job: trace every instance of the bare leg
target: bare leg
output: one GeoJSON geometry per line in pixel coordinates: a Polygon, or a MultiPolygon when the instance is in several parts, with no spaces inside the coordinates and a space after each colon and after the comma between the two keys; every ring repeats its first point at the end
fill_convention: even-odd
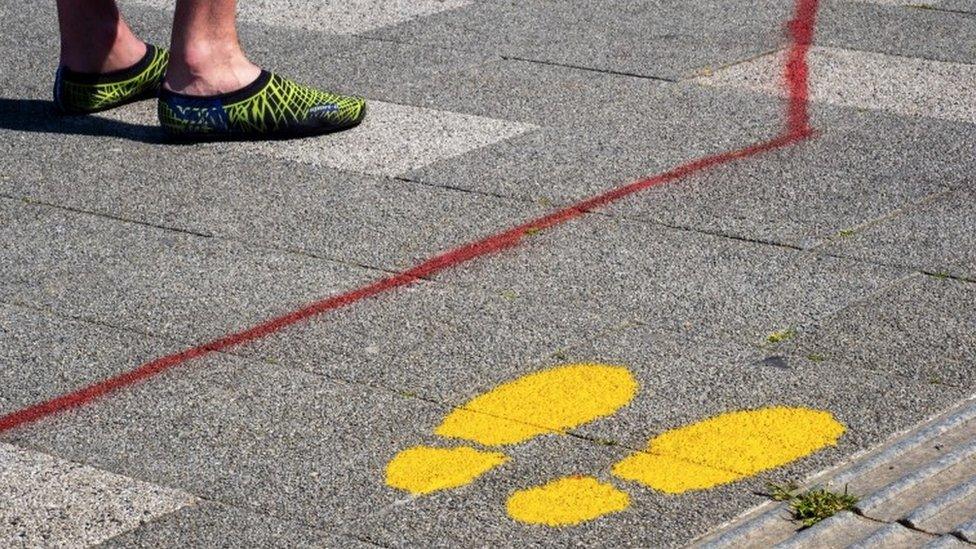
{"type": "Polygon", "coordinates": [[[90,73],[105,73],[127,68],[139,62],[146,55],[146,45],[135,36],[122,18],[114,0],[57,0],[61,43],[61,64],[74,71],[90,73]]]}
{"type": "Polygon", "coordinates": [[[261,70],[247,59],[239,43],[236,27],[236,0],[177,0],[172,37],[171,58],[164,86],[171,91],[198,96],[214,95],[238,90],[257,80],[261,70]]]}

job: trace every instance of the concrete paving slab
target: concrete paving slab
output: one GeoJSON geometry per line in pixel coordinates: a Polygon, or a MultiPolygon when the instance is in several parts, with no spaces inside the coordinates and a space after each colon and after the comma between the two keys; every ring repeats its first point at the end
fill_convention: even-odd
{"type": "Polygon", "coordinates": [[[793,343],[801,355],[817,355],[828,361],[839,361],[886,375],[897,375],[937,387],[953,386],[972,387],[974,383],[973,359],[976,343],[972,328],[976,322],[976,293],[971,284],[918,275],[857,303],[824,320],[815,330],[800,335],[793,343]]]}
{"type": "Polygon", "coordinates": [[[495,294],[506,290],[527,298],[543,294],[550,303],[625,321],[633,320],[688,333],[734,335],[746,342],[764,342],[768,334],[792,327],[797,329],[826,316],[904,276],[903,270],[818,256],[778,246],[750,242],[595,215],[528,238],[520,249],[485,258],[465,269],[444,274],[438,279],[446,283],[477,287],[495,294]]]}
{"type": "Polygon", "coordinates": [[[1,248],[0,301],[50,310],[70,318],[82,318],[184,342],[207,341],[289,311],[326,296],[357,286],[377,276],[375,272],[296,254],[250,248],[239,244],[44,207],[34,206],[11,200],[0,200],[1,240],[17,245],[1,248]]]}
{"type": "Polygon", "coordinates": [[[783,469],[763,475],[764,480],[784,481],[800,479],[880,442],[892,433],[906,428],[941,411],[966,394],[965,390],[892,376],[888,373],[872,371],[845,357],[815,358],[774,345],[763,348],[722,337],[703,338],[661,330],[651,326],[637,326],[607,334],[564,352],[564,362],[597,362],[629,366],[640,385],[640,391],[632,403],[614,416],[591,423],[577,430],[582,436],[611,441],[631,448],[644,448],[651,438],[664,432],[729,411],[752,409],[773,405],[803,407],[832,412],[847,429],[837,448],[821,452],[783,469]]]}
{"type": "MultiPolygon", "coordinates": [[[[398,90],[409,83],[430,78],[445,70],[479,64],[495,57],[488,53],[453,50],[417,44],[408,44],[332,34],[292,27],[282,27],[249,20],[241,22],[239,32],[247,53],[258,64],[281,74],[334,91],[361,95],[398,103],[398,90]]],[[[9,9],[0,8],[9,30],[0,38],[0,42],[8,53],[0,62],[0,84],[6,98],[29,98],[50,101],[51,84],[58,54],[57,23],[54,10],[48,6],[31,4],[9,9]],[[32,48],[22,48],[22,44],[31,44],[32,48]]],[[[168,45],[172,18],[172,2],[164,10],[127,2],[123,9],[129,24],[141,38],[159,45],[168,45]]]]}
{"type": "MultiPolygon", "coordinates": [[[[341,2],[321,2],[313,0],[288,0],[281,2],[264,0],[259,2],[241,3],[239,14],[242,20],[284,27],[292,27],[335,34],[353,34],[395,24],[467,5],[470,0],[398,0],[391,2],[384,0],[348,0],[341,2]]],[[[163,0],[136,0],[141,4],[163,10],[172,10],[173,3],[163,0]]]]}
{"type": "Polygon", "coordinates": [[[328,529],[392,504],[402,497],[383,485],[385,463],[445,411],[429,402],[330,381],[283,366],[247,361],[223,355],[198,361],[146,383],[116,393],[111,398],[44,423],[5,434],[10,441],[91,464],[96,467],[189,492],[196,496],[287,521],[298,521],[316,529],[328,529]]]}
{"type": "Polygon", "coordinates": [[[824,249],[830,252],[865,260],[907,266],[934,274],[943,274],[972,279],[976,279],[976,248],[971,223],[976,215],[976,192],[962,185],[958,190],[936,195],[920,204],[906,208],[896,215],[835,242],[824,249]]]}
{"type": "Polygon", "coordinates": [[[197,500],[188,494],[139,481],[8,444],[0,443],[0,530],[0,544],[9,547],[77,547],[93,545],[140,526],[144,523],[195,504],[197,500]]]}
{"type": "Polygon", "coordinates": [[[331,377],[389,389],[458,405],[477,392],[532,371],[541,360],[565,347],[590,338],[623,322],[625,317],[602,313],[571,299],[554,299],[552,288],[530,293],[520,289],[457,287],[449,285],[426,283],[397,291],[292,327],[241,349],[240,353],[294,366],[331,377]]]}
{"type": "Polygon", "coordinates": [[[179,350],[180,344],[155,340],[107,326],[72,320],[49,313],[0,303],[0,382],[0,414],[6,414],[124,372],[152,359],[179,350]]]}
{"type": "MultiPolygon", "coordinates": [[[[524,121],[543,126],[558,126],[573,127],[581,135],[591,128],[597,129],[650,118],[657,124],[665,125],[672,119],[653,115],[667,109],[664,105],[676,92],[688,96],[687,102],[695,99],[693,90],[658,80],[638,78],[617,74],[514,59],[501,59],[474,65],[449,67],[429,78],[412,80],[397,88],[398,100],[406,103],[459,112],[524,121]]],[[[744,114],[740,120],[726,120],[733,117],[729,114],[717,117],[716,123],[739,121],[745,125],[748,116],[744,114]]],[[[701,104],[691,111],[706,109],[705,98],[698,98],[701,104]]]]}
{"type": "Polygon", "coordinates": [[[438,278],[447,284],[424,284],[327,315],[259,342],[241,351],[361,383],[374,383],[456,404],[498,383],[528,372],[552,355],[634,320],[694,335],[726,335],[748,344],[761,343],[772,333],[811,324],[904,275],[900,270],[804,255],[791,250],[595,217],[531,238],[522,248],[483,259],[438,278]]]}
{"type": "Polygon", "coordinates": [[[937,9],[951,10],[961,12],[969,13],[971,14],[976,13],[976,3],[972,0],[942,0],[933,6],[937,9]]]}
{"type": "Polygon", "coordinates": [[[901,56],[960,63],[976,63],[976,52],[970,46],[976,38],[976,19],[967,14],[928,9],[911,9],[903,7],[829,0],[821,3],[819,12],[815,39],[817,45],[875,52],[901,56]]]}
{"type": "Polygon", "coordinates": [[[871,221],[889,216],[952,186],[965,186],[976,166],[976,158],[967,152],[976,146],[976,135],[969,124],[931,119],[911,119],[870,111],[866,112],[826,105],[814,112],[813,124],[818,133],[813,139],[796,146],[720,167],[628,198],[609,208],[608,213],[754,240],[811,248],[871,221]]]}
{"type": "Polygon", "coordinates": [[[139,528],[115,537],[100,545],[106,548],[139,548],[154,549],[166,547],[203,547],[232,549],[242,547],[294,548],[333,547],[371,547],[372,545],[324,531],[317,531],[304,524],[277,519],[216,503],[204,501],[193,507],[184,508],[163,518],[144,524],[139,528]]]}
{"type": "MultiPolygon", "coordinates": [[[[976,124],[976,105],[971,99],[976,93],[976,64],[954,63],[829,47],[813,47],[807,57],[810,73],[810,100],[859,108],[883,110],[911,117],[924,116],[976,124]]],[[[785,51],[758,58],[723,69],[696,81],[705,85],[730,86],[788,95],[782,84],[782,68],[788,59],[785,51]]]]}
{"type": "MultiPolygon", "coordinates": [[[[780,133],[783,105],[781,99],[737,90],[711,90],[689,84],[677,84],[635,89],[613,100],[620,102],[620,110],[614,106],[584,109],[572,105],[539,107],[544,116],[553,116],[552,126],[411,172],[408,178],[435,185],[445,185],[506,196],[560,203],[579,200],[624,184],[669,170],[699,158],[745,147],[774,137],[780,133]],[[604,108],[618,111],[614,114],[604,112],[604,108]]],[[[452,108],[467,109],[505,108],[512,101],[486,83],[478,94],[450,100],[452,108]],[[481,107],[472,107],[482,96],[486,99],[481,107]]],[[[505,69],[504,79],[513,79],[511,86],[533,86],[535,76],[526,76],[526,83],[519,83],[518,76],[505,69]]],[[[572,71],[562,71],[554,77],[572,86],[572,71]]],[[[476,75],[476,83],[489,77],[476,75]]]]}
{"type": "Polygon", "coordinates": [[[674,80],[707,66],[720,66],[749,58],[783,45],[786,41],[780,24],[791,16],[792,6],[782,2],[766,1],[747,6],[714,2],[694,3],[658,3],[651,7],[618,0],[596,4],[578,0],[557,3],[529,3],[514,11],[505,2],[476,2],[464,8],[368,33],[372,37],[475,51],[488,50],[499,55],[674,80]]]}
{"type": "Polygon", "coordinates": [[[0,176],[0,194],[175,229],[243,241],[258,246],[291,250],[349,263],[399,270],[435,253],[519,223],[546,210],[543,206],[374,176],[361,175],[308,164],[201,149],[183,152],[157,149],[138,163],[119,169],[141,145],[103,145],[84,154],[93,161],[64,163],[56,161],[60,148],[47,140],[10,141],[9,153],[33,159],[9,168],[8,173],[0,176]]]}

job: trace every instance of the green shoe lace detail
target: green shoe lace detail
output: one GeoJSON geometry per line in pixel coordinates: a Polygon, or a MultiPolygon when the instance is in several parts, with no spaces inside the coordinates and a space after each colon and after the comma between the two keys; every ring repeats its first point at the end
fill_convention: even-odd
{"type": "Polygon", "coordinates": [[[108,74],[96,74],[78,73],[65,68],[59,68],[54,89],[55,104],[62,112],[72,114],[84,114],[102,111],[135,101],[156,95],[164,78],[169,58],[169,51],[147,44],[147,54],[141,61],[131,68],[108,74]]]}
{"type": "Polygon", "coordinates": [[[163,91],[160,96],[159,117],[164,129],[177,136],[218,136],[257,137],[283,135],[307,135],[331,132],[357,125],[365,117],[366,103],[362,98],[317,90],[264,71],[257,81],[240,91],[215,97],[194,97],[163,91]]]}

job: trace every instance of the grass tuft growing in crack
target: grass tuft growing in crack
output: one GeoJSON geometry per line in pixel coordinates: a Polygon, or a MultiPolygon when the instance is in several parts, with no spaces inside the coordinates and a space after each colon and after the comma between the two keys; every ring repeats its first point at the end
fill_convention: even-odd
{"type": "Polygon", "coordinates": [[[799,487],[793,481],[782,484],[769,483],[768,488],[770,498],[777,501],[788,501],[793,518],[801,523],[804,529],[810,527],[840,512],[853,510],[859,500],[857,496],[849,493],[846,485],[842,494],[822,487],[798,493],[799,487]]]}
{"type": "Polygon", "coordinates": [[[778,344],[786,341],[792,339],[796,335],[796,331],[792,328],[787,329],[778,331],[771,334],[767,337],[767,343],[772,344],[778,344]]]}

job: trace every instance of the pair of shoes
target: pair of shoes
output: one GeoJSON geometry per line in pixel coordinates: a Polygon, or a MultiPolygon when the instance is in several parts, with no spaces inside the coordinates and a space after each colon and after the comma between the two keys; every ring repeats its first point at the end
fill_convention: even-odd
{"type": "Polygon", "coordinates": [[[159,119],[164,130],[173,138],[182,140],[255,139],[298,137],[322,134],[354,127],[362,121],[366,113],[366,102],[362,98],[320,91],[263,70],[255,82],[236,92],[208,97],[190,96],[169,91],[162,87],[169,58],[168,50],[147,44],[147,52],[143,59],[130,68],[103,74],[80,73],[61,66],[57,71],[54,88],[54,103],[61,113],[71,115],[96,113],[144,99],[157,98],[159,119]]]}

